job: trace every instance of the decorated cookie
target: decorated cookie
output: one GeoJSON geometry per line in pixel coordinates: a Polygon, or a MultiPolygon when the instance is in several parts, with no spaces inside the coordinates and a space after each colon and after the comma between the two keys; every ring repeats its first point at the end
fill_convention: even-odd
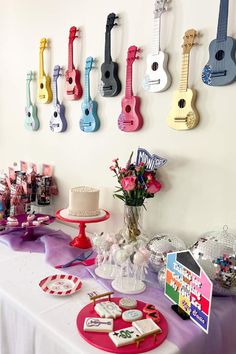
{"type": "Polygon", "coordinates": [[[35,219],[35,215],[33,214],[29,214],[27,217],[27,221],[33,221],[35,219]]]}
{"type": "Polygon", "coordinates": [[[153,320],[154,322],[158,323],[160,320],[160,316],[158,311],[156,310],[152,312],[150,312],[147,314],[146,315],[147,320],[149,318],[153,320]]]}
{"type": "Polygon", "coordinates": [[[156,310],[156,307],[154,305],[150,304],[145,304],[147,305],[143,308],[143,312],[146,313],[152,312],[156,310]]]}
{"type": "Polygon", "coordinates": [[[123,311],[122,318],[123,320],[127,322],[130,322],[138,320],[142,318],[143,316],[143,315],[142,311],[135,309],[131,309],[133,310],[128,310],[124,312],[123,311]]]}
{"type": "Polygon", "coordinates": [[[161,328],[151,319],[149,317],[148,319],[144,319],[133,322],[132,325],[142,334],[151,334],[155,332],[161,333],[162,332],[161,328]]]}
{"type": "Polygon", "coordinates": [[[114,302],[109,301],[105,301],[103,302],[97,303],[94,308],[97,313],[100,317],[107,318],[113,318],[115,319],[121,316],[122,312],[122,311],[119,306],[114,303],[114,302]]]}
{"type": "Polygon", "coordinates": [[[41,222],[44,222],[49,220],[49,216],[44,216],[42,217],[38,217],[37,220],[41,222]]]}
{"type": "Polygon", "coordinates": [[[24,227],[28,227],[29,226],[29,222],[22,222],[21,227],[22,225],[22,229],[24,227]]]}
{"type": "Polygon", "coordinates": [[[7,220],[7,225],[10,226],[17,226],[19,224],[18,220],[14,217],[8,217],[7,220]]]}
{"type": "Polygon", "coordinates": [[[92,318],[86,318],[84,322],[84,331],[91,332],[112,332],[113,330],[113,319],[92,318]]]}
{"type": "Polygon", "coordinates": [[[120,299],[119,304],[119,306],[125,309],[133,309],[137,307],[137,301],[135,299],[131,298],[127,298],[129,297],[120,299]]]}
{"type": "Polygon", "coordinates": [[[140,332],[134,327],[132,326],[127,328],[126,328],[109,333],[109,336],[117,348],[118,347],[119,347],[127,345],[134,343],[135,339],[141,336],[140,332]]]}
{"type": "Polygon", "coordinates": [[[36,220],[35,220],[31,223],[35,226],[39,226],[40,224],[40,222],[36,220]]]}

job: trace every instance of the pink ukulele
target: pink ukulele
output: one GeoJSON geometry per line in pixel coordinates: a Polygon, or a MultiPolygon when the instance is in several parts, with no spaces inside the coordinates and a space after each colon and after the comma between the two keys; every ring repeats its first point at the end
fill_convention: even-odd
{"type": "Polygon", "coordinates": [[[122,100],[122,111],[118,119],[118,126],[120,130],[127,132],[131,132],[136,131],[142,128],[143,124],[143,118],[140,112],[140,98],[133,95],[132,84],[132,66],[135,60],[140,58],[136,55],[139,50],[136,46],[131,46],[128,50],[127,57],[126,80],[126,87],[125,96],[122,100]]]}
{"type": "Polygon", "coordinates": [[[80,72],[77,68],[76,70],[75,68],[73,60],[73,43],[76,37],[77,38],[79,37],[75,34],[80,31],[74,26],[70,28],[69,40],[68,51],[68,69],[67,69],[65,74],[66,80],[66,92],[65,97],[69,100],[76,100],[81,98],[83,92],[82,87],[80,81],[80,72]]]}

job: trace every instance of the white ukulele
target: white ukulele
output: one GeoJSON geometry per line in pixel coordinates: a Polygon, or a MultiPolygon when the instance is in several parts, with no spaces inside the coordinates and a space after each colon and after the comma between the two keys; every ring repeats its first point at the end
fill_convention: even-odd
{"type": "Polygon", "coordinates": [[[150,92],[160,92],[164,91],[168,89],[171,83],[171,77],[169,73],[167,68],[168,60],[168,54],[160,50],[160,37],[161,19],[161,15],[166,11],[167,7],[167,0],[155,0],[154,18],[153,41],[152,53],[147,56],[147,66],[146,73],[144,79],[143,85],[144,89],[150,92]]]}
{"type": "Polygon", "coordinates": [[[190,53],[191,49],[194,44],[195,37],[197,36],[197,32],[193,29],[189,29],[191,30],[186,31],[184,37],[182,59],[181,77],[180,79],[179,90],[175,91],[174,95],[174,99],[171,112],[168,117],[167,122],[170,127],[177,130],[186,130],[191,129],[197,126],[199,122],[199,115],[195,107],[196,91],[192,89],[188,88],[189,65],[189,61],[190,53]]]}

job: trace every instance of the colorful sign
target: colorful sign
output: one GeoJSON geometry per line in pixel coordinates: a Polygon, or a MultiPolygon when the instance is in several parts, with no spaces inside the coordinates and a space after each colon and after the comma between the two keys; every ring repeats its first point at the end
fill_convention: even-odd
{"type": "Polygon", "coordinates": [[[165,294],[169,299],[180,307],[185,313],[189,315],[191,320],[195,322],[204,332],[208,333],[210,314],[212,294],[212,283],[204,271],[195,259],[190,251],[180,251],[180,252],[167,253],[166,279],[165,290],[165,294]]]}
{"type": "Polygon", "coordinates": [[[167,162],[167,160],[159,156],[154,154],[152,155],[146,150],[142,148],[138,148],[136,161],[136,165],[139,165],[140,162],[142,162],[146,164],[146,170],[149,171],[147,170],[151,171],[161,167],[162,166],[167,162]]]}

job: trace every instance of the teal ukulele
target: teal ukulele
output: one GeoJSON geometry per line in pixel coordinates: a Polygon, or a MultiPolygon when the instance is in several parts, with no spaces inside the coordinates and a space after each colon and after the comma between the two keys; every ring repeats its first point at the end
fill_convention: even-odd
{"type": "Polygon", "coordinates": [[[100,126],[100,121],[97,114],[97,102],[91,99],[90,94],[90,72],[92,68],[93,61],[94,61],[92,57],[88,57],[86,60],[85,75],[84,99],[84,100],[82,104],[82,116],[80,120],[80,129],[85,132],[94,132],[98,130],[100,126]]]}
{"type": "Polygon", "coordinates": [[[25,116],[25,120],[24,125],[26,129],[32,131],[36,131],[38,130],[40,125],[39,120],[37,114],[37,106],[33,104],[32,105],[30,90],[30,84],[33,79],[33,73],[34,72],[30,71],[27,73],[26,84],[26,99],[25,116]]]}

